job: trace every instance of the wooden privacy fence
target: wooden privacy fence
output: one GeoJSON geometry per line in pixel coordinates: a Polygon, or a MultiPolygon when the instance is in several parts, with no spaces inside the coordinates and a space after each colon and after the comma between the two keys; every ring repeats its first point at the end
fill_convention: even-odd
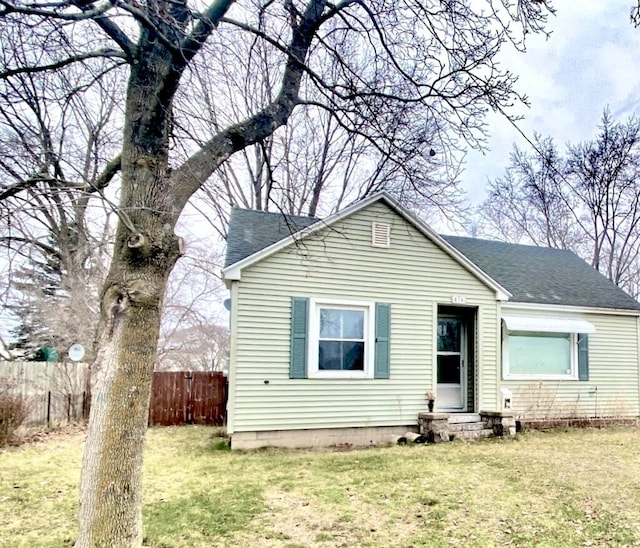
{"type": "Polygon", "coordinates": [[[210,425],[223,425],[226,421],[227,381],[222,372],[179,371],[171,372],[154,372],[149,414],[149,425],[168,425],[193,424],[210,425]]]}
{"type": "Polygon", "coordinates": [[[84,420],[88,415],[89,403],[86,394],[86,389],[88,374],[88,364],[72,362],[55,362],[1,361],[0,366],[0,390],[8,390],[19,393],[26,399],[29,413],[25,422],[29,425],[39,425],[44,424],[48,426],[69,423],[84,420]]]}

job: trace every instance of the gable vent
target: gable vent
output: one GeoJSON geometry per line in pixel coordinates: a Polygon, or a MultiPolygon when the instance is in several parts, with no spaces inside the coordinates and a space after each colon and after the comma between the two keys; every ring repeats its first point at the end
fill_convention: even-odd
{"type": "Polygon", "coordinates": [[[372,222],[372,246],[375,247],[386,248],[390,247],[390,226],[385,223],[380,223],[372,222]]]}

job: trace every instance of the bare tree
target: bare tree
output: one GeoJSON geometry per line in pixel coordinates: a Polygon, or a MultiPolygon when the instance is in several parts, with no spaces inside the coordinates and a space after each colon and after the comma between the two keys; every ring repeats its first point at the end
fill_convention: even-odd
{"type": "Polygon", "coordinates": [[[638,262],[640,248],[640,119],[632,117],[625,123],[616,123],[605,109],[596,139],[568,147],[567,175],[569,184],[582,205],[583,212],[581,225],[587,231],[591,263],[618,285],[629,288],[627,283],[636,283],[640,266],[638,262]]]}
{"type": "Polygon", "coordinates": [[[615,122],[605,109],[596,138],[576,145],[569,144],[565,155],[561,156],[550,138],[535,137],[534,152],[527,153],[515,147],[506,175],[491,183],[489,197],[481,209],[490,231],[498,231],[503,238],[559,248],[571,249],[632,295],[637,296],[640,270],[640,120],[632,117],[623,123],[615,122]]]}
{"type": "MultiPolygon", "coordinates": [[[[59,2],[0,0],[0,16],[19,50],[30,52],[25,61],[11,57],[0,72],[0,79],[8,80],[29,73],[68,66],[85,66],[97,58],[114,67],[126,63],[128,72],[120,156],[105,167],[105,181],[112,165],[120,166],[121,188],[113,258],[102,292],[90,422],[82,468],[77,546],[134,546],[142,543],[140,474],[152,374],[158,339],[163,298],[168,276],[184,247],[173,228],[188,201],[231,156],[271,136],[288,121],[297,106],[308,104],[327,112],[342,127],[394,157],[398,149],[387,128],[402,122],[397,113],[410,111],[414,123],[435,124],[439,136],[451,135],[479,146],[484,138],[483,118],[488,108],[505,108],[520,98],[513,91],[514,78],[497,67],[494,57],[505,40],[519,42],[524,33],[541,30],[548,4],[539,0],[436,1],[386,0],[375,2],[344,0],[334,3],[323,0],[242,1],[214,0],[208,5],[188,5],[185,0],[133,2],[59,2]],[[251,108],[230,110],[224,97],[227,75],[251,82],[252,73],[233,73],[235,53],[226,46],[245,35],[262,43],[274,63],[272,95],[251,108]],[[210,73],[221,96],[214,98],[217,124],[208,137],[193,143],[184,162],[178,158],[171,136],[189,125],[176,100],[192,91],[187,85],[195,73],[210,73]],[[335,73],[325,74],[322,68],[332,59],[339,60],[335,73]]],[[[196,113],[201,104],[194,96],[189,104],[196,113]]]]}
{"type": "MultiPolygon", "coordinates": [[[[7,289],[1,297],[3,305],[14,313],[20,323],[21,339],[18,343],[24,352],[51,345],[63,353],[73,342],[81,342],[88,350],[90,355],[98,317],[97,299],[99,288],[106,275],[111,229],[100,191],[116,173],[115,169],[100,173],[107,155],[113,155],[117,141],[115,119],[119,113],[113,87],[118,84],[118,76],[102,74],[98,85],[90,85],[105,67],[94,63],[90,71],[78,73],[73,66],[59,72],[19,73],[0,82],[0,247],[6,260],[13,266],[7,289]]],[[[9,56],[22,56],[21,62],[28,63],[28,50],[12,51],[6,35],[1,38],[5,67],[9,56]]]]}
{"type": "Polygon", "coordinates": [[[498,178],[490,184],[488,198],[481,207],[482,215],[489,227],[489,232],[497,231],[504,240],[514,242],[530,242],[540,245],[565,249],[573,248],[581,238],[581,234],[576,231],[572,213],[575,207],[575,201],[572,196],[566,196],[563,189],[564,183],[565,160],[560,156],[552,139],[534,135],[535,152],[524,151],[515,146],[510,158],[511,162],[503,177],[498,178]]]}
{"type": "MultiPolygon", "coordinates": [[[[404,102],[389,105],[388,114],[376,120],[377,128],[370,127],[371,113],[352,110],[347,128],[334,109],[326,109],[326,103],[337,105],[340,101],[339,93],[330,89],[320,90],[304,85],[304,98],[290,116],[287,125],[278,129],[264,140],[241,151],[222,165],[202,188],[200,195],[216,213],[211,225],[224,236],[230,206],[277,211],[301,215],[326,215],[357,199],[381,190],[388,190],[407,205],[444,210],[450,215],[456,212],[461,202],[461,192],[458,186],[459,163],[455,156],[460,144],[451,133],[442,133],[434,118],[424,118],[421,106],[404,102]]],[[[222,100],[236,116],[243,116],[265,102],[273,101],[278,92],[272,75],[277,69],[267,43],[248,37],[225,44],[225,53],[233,52],[233,64],[221,62],[223,74],[214,78],[209,73],[199,72],[192,75],[188,95],[178,98],[176,109],[187,109],[181,102],[191,102],[194,88],[205,99],[203,112],[197,117],[188,117],[188,127],[180,127],[175,136],[178,146],[184,149],[199,145],[198,136],[223,129],[227,116],[220,122],[220,89],[214,82],[225,81],[222,100]],[[242,78],[237,77],[238,67],[242,68],[242,78]]],[[[353,72],[367,74],[367,58],[360,59],[349,35],[340,40],[344,55],[349,52],[353,72]]],[[[326,58],[321,68],[321,77],[326,80],[340,78],[341,57],[326,58]]],[[[386,75],[382,73],[378,77],[385,80],[386,75]]]]}

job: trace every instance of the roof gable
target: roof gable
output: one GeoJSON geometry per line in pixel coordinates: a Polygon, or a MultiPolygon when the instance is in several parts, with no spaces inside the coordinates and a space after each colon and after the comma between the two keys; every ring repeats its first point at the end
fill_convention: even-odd
{"type": "Polygon", "coordinates": [[[460,264],[495,291],[498,299],[522,303],[640,311],[640,303],[634,299],[571,251],[454,236],[439,236],[384,192],[366,198],[323,220],[317,218],[234,208],[231,213],[228,232],[226,257],[223,277],[228,280],[239,279],[242,269],[318,230],[325,228],[375,202],[382,201],[460,264]]]}
{"type": "Polygon", "coordinates": [[[496,299],[507,300],[511,294],[479,268],[463,254],[397,202],[385,192],[380,192],[356,202],[321,221],[311,217],[302,217],[280,214],[267,213],[253,210],[233,209],[228,232],[228,245],[225,266],[222,272],[225,281],[240,280],[242,269],[247,267],[313,233],[327,228],[376,202],[383,202],[398,215],[413,226],[434,244],[496,293],[496,299]],[[301,228],[296,232],[292,232],[295,223],[301,228]],[[280,239],[268,244],[279,235],[280,239]],[[271,222],[274,226],[266,226],[271,222]]]}

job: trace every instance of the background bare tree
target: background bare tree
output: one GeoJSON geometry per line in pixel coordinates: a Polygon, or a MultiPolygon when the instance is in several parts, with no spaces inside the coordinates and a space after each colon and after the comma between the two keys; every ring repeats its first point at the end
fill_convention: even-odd
{"type": "Polygon", "coordinates": [[[220,254],[208,247],[210,239],[205,239],[190,244],[185,254],[173,270],[167,285],[158,349],[156,370],[187,370],[220,371],[225,370],[228,362],[229,342],[228,314],[221,304],[226,296],[226,291],[219,277],[222,264],[220,254]]]}
{"type": "MultiPolygon", "coordinates": [[[[496,65],[495,55],[506,40],[519,43],[525,33],[540,30],[547,12],[547,2],[538,0],[431,1],[385,0],[374,2],[343,0],[333,4],[325,0],[242,1],[214,0],[207,5],[165,0],[134,2],[59,2],[0,0],[0,14],[12,49],[28,53],[24,56],[9,54],[0,70],[0,80],[13,81],[22,75],[74,66],[85,74],[96,59],[115,70],[125,64],[128,74],[120,156],[102,164],[98,181],[109,181],[113,165],[120,168],[121,189],[112,261],[102,292],[91,413],[81,476],[78,547],[141,545],[142,538],[140,481],[146,419],[164,295],[168,277],[184,246],[173,230],[186,204],[217,170],[235,154],[269,138],[286,125],[295,109],[310,107],[329,113],[336,123],[386,155],[401,170],[406,168],[405,141],[417,153],[423,144],[437,151],[446,147],[433,140],[433,127],[439,139],[460,139],[479,146],[484,136],[483,118],[488,108],[506,108],[520,98],[513,90],[514,78],[496,65]],[[227,76],[252,84],[255,69],[234,71],[236,56],[229,44],[260,42],[272,61],[273,92],[251,107],[233,110],[225,99],[227,76]],[[195,74],[209,74],[217,92],[212,101],[215,124],[206,135],[178,145],[172,136],[188,136],[191,114],[196,121],[204,102],[193,84],[195,74]],[[404,124],[424,130],[399,140],[394,129],[404,124]]],[[[102,78],[93,74],[94,85],[102,78]]]]}
{"type": "MultiPolygon", "coordinates": [[[[104,63],[93,63],[86,72],[73,65],[57,72],[25,72],[0,80],[0,247],[3,257],[12,267],[7,278],[7,289],[0,297],[3,307],[12,311],[18,323],[13,356],[42,358],[42,348],[55,348],[62,354],[75,342],[84,344],[90,360],[98,315],[98,293],[105,276],[108,262],[111,227],[109,223],[110,213],[100,193],[116,172],[115,168],[100,174],[104,163],[117,149],[119,133],[114,122],[120,114],[113,88],[119,84],[117,75],[104,74],[104,63]]],[[[18,55],[22,63],[28,63],[33,51],[11,49],[21,37],[9,34],[1,36],[4,67],[18,55]]]]}
{"type": "Polygon", "coordinates": [[[509,241],[536,244],[572,250],[636,298],[639,294],[640,265],[640,120],[633,116],[625,122],[615,122],[605,109],[596,138],[574,145],[569,144],[564,155],[559,154],[551,138],[535,137],[535,151],[526,152],[515,147],[511,157],[511,163],[504,176],[492,182],[488,198],[481,208],[487,233],[497,233],[509,241]]]}

